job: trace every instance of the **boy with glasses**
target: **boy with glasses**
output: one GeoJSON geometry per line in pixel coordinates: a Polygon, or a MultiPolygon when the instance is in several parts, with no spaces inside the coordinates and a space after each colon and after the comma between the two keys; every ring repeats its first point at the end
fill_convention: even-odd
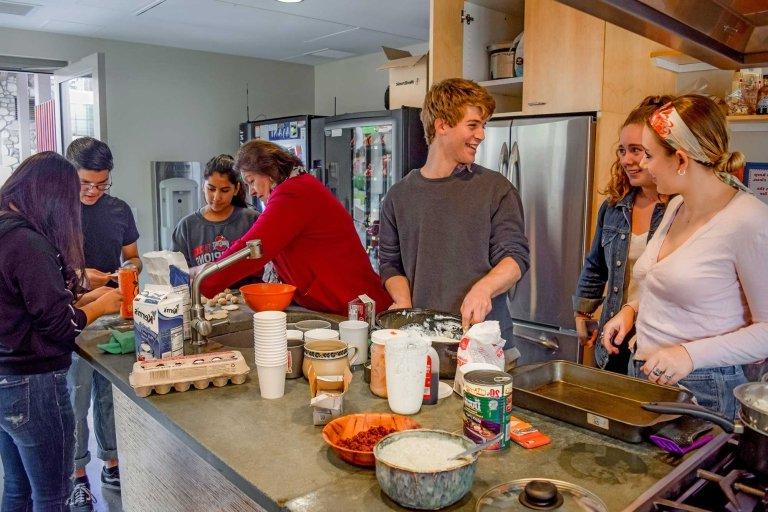
{"type": "MultiPolygon", "coordinates": [[[[80,181],[80,193],[87,286],[92,290],[114,282],[114,273],[122,266],[135,266],[140,272],[142,264],[139,257],[137,241],[139,236],[133,216],[127,203],[106,193],[111,186],[111,173],[113,162],[111,151],[105,143],[90,137],[75,139],[67,148],[66,157],[77,168],[80,181]]],[[[97,372],[74,353],[68,377],[75,416],[75,462],[74,487],[70,502],[71,512],[89,512],[93,510],[93,501],[85,468],[90,460],[88,445],[89,432],[87,418],[92,396],[94,407],[93,421],[98,447],[97,456],[105,462],[101,475],[102,488],[120,491],[120,484],[111,385],[107,379],[97,372]]]]}

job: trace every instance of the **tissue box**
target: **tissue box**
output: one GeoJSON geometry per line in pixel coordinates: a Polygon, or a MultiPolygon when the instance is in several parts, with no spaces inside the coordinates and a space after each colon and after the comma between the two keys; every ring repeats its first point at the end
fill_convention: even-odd
{"type": "Polygon", "coordinates": [[[311,398],[310,405],[313,409],[313,425],[325,425],[333,418],[341,415],[343,408],[343,398],[348,389],[352,378],[352,374],[349,368],[345,368],[343,375],[325,376],[317,376],[314,370],[311,366],[308,373],[308,378],[311,398]]]}
{"type": "Polygon", "coordinates": [[[371,329],[375,329],[375,301],[368,296],[364,294],[354,299],[348,303],[348,320],[359,320],[368,322],[371,329]]]}

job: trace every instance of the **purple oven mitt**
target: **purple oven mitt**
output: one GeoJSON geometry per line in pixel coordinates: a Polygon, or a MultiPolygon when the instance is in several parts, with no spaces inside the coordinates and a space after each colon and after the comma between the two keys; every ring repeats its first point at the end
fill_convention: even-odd
{"type": "Polygon", "coordinates": [[[714,425],[711,422],[691,417],[683,416],[677,420],[666,425],[654,434],[650,436],[651,441],[662,449],[672,454],[681,456],[693,450],[702,446],[712,440],[715,436],[709,433],[714,425]]]}

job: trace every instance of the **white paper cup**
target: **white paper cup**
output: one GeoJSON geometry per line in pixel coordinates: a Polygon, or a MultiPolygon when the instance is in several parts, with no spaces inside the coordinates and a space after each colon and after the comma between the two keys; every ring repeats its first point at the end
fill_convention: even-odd
{"type": "Polygon", "coordinates": [[[352,320],[348,320],[339,323],[339,335],[340,339],[348,343],[349,346],[353,346],[357,348],[354,357],[350,356],[350,365],[360,365],[368,362],[368,333],[369,325],[366,321],[352,320]]]}
{"type": "Polygon", "coordinates": [[[288,359],[287,354],[279,357],[271,358],[264,358],[256,357],[254,361],[257,366],[276,366],[280,365],[287,366],[287,361],[288,359]]]}
{"type": "Polygon", "coordinates": [[[286,332],[287,339],[298,340],[304,340],[304,332],[300,330],[296,329],[287,329],[286,332]]]}
{"type": "Polygon", "coordinates": [[[276,399],[283,396],[284,392],[286,369],[286,361],[279,365],[263,366],[257,363],[257,370],[260,392],[262,397],[266,399],[276,399]]]}
{"type": "Polygon", "coordinates": [[[269,321],[281,321],[285,323],[287,318],[287,314],[282,311],[261,311],[253,314],[254,321],[260,321],[264,320],[269,321]]]}
{"type": "Polygon", "coordinates": [[[319,328],[328,329],[331,327],[331,323],[327,321],[323,320],[304,320],[295,323],[295,328],[304,332],[319,328]]]}
{"type": "Polygon", "coordinates": [[[311,341],[328,340],[339,340],[339,332],[335,330],[329,329],[313,329],[304,333],[304,338],[307,342],[311,341]]]}

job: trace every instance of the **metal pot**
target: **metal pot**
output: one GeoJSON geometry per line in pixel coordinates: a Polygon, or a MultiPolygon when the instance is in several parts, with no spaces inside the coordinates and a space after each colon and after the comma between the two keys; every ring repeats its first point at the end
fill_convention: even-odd
{"type": "Polygon", "coordinates": [[[403,308],[384,311],[378,314],[376,318],[376,325],[382,329],[402,329],[411,326],[420,326],[434,333],[429,336],[433,346],[438,354],[440,365],[439,377],[445,379],[454,379],[457,363],[456,363],[459,342],[462,335],[461,318],[455,315],[428,309],[412,308],[403,308]],[[446,329],[446,323],[450,328],[446,329]],[[441,332],[449,336],[441,335],[441,332]]]}
{"type": "Polygon", "coordinates": [[[768,404],[768,383],[746,383],[738,386],[734,389],[734,395],[740,405],[739,418],[733,422],[721,415],[710,410],[697,405],[685,403],[654,402],[643,404],[643,408],[650,411],[668,414],[683,414],[711,421],[727,432],[733,432],[741,435],[739,439],[738,458],[745,468],[768,477],[768,408],[759,408],[754,405],[760,401],[768,404]]]}

